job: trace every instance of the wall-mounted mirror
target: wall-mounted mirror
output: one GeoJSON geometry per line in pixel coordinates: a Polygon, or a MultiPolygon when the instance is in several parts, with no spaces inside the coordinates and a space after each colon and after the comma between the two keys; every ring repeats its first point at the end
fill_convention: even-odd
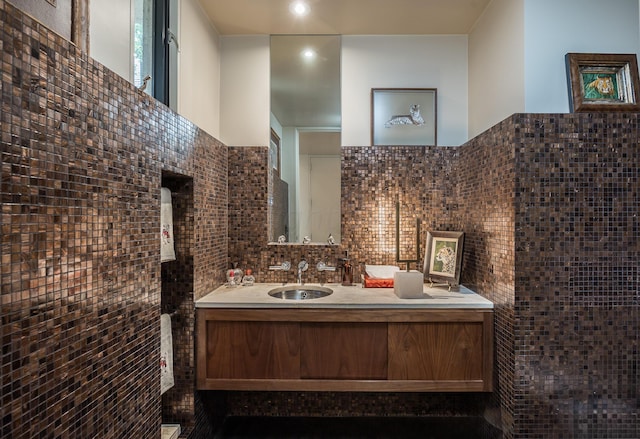
{"type": "Polygon", "coordinates": [[[282,201],[271,205],[274,210],[272,217],[280,219],[271,223],[270,239],[274,241],[280,236],[285,236],[288,243],[301,243],[306,236],[314,243],[326,244],[330,234],[337,244],[341,240],[340,220],[340,160],[341,102],[340,75],[341,37],[336,35],[273,35],[271,39],[270,55],[271,75],[271,159],[274,169],[274,192],[270,198],[282,201]]]}

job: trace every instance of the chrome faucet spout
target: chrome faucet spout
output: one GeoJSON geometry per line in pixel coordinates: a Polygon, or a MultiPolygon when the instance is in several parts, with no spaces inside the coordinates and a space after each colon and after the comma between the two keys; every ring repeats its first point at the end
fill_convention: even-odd
{"type": "Polygon", "coordinates": [[[303,285],[302,274],[302,273],[308,269],[308,264],[306,260],[301,260],[298,265],[298,273],[297,271],[298,276],[297,278],[298,284],[303,285]]]}

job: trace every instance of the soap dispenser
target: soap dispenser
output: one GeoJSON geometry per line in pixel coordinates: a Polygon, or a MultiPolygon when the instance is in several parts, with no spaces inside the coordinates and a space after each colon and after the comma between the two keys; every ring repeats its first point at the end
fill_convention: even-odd
{"type": "Polygon", "coordinates": [[[348,257],[348,252],[345,257],[340,259],[340,267],[342,271],[342,286],[353,286],[353,268],[348,257]]]}

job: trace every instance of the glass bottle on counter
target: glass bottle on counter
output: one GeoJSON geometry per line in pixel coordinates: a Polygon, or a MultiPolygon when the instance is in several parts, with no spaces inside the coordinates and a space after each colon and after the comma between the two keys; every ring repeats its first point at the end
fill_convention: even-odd
{"type": "Polygon", "coordinates": [[[238,268],[234,268],[233,270],[234,274],[234,280],[236,285],[240,285],[242,284],[243,274],[244,274],[242,269],[238,268]]]}
{"type": "Polygon", "coordinates": [[[242,280],[242,285],[245,286],[250,286],[254,285],[255,281],[255,277],[253,276],[252,271],[251,269],[247,269],[245,274],[242,280]]]}
{"type": "Polygon", "coordinates": [[[230,287],[235,287],[238,285],[235,280],[235,274],[234,269],[230,269],[228,270],[227,271],[227,286],[230,287]]]}

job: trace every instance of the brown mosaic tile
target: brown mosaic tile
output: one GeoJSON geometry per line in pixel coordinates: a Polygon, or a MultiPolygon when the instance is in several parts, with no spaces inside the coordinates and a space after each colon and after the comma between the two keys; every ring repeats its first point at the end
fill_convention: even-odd
{"type": "Polygon", "coordinates": [[[194,396],[194,300],[222,283],[222,273],[227,264],[227,147],[82,53],[66,41],[4,1],[0,0],[0,134],[0,277],[1,337],[0,436],[14,439],[40,437],[73,438],[159,437],[160,420],[181,422],[186,435],[210,430],[209,419],[194,396]],[[177,312],[173,320],[176,386],[159,401],[159,315],[169,308],[177,312]],[[171,184],[174,195],[177,262],[160,267],[158,235],[161,183],[171,184]]]}
{"type": "Polygon", "coordinates": [[[601,114],[514,115],[516,132],[516,227],[520,232],[516,247],[516,292],[515,312],[523,326],[516,331],[516,360],[522,365],[515,377],[516,389],[522,396],[515,404],[515,433],[521,437],[539,435],[546,437],[568,436],[636,438],[640,432],[637,414],[640,391],[638,368],[639,303],[638,248],[638,211],[640,207],[638,159],[638,114],[605,113],[601,114]]]}

